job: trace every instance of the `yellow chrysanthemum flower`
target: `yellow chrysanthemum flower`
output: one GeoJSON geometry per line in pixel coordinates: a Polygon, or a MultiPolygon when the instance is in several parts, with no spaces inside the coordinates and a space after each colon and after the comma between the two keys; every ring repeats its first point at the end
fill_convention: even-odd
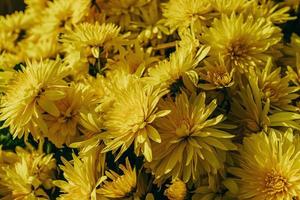
{"type": "Polygon", "coordinates": [[[22,147],[17,147],[15,157],[17,158],[14,163],[7,165],[2,166],[0,177],[0,186],[1,192],[0,197],[2,196],[3,199],[29,200],[42,199],[50,199],[46,193],[43,188],[47,189],[51,189],[53,187],[52,182],[53,177],[54,179],[54,172],[56,167],[56,163],[51,154],[46,155],[39,150],[33,150],[35,149],[27,150],[20,148],[22,147]]]}
{"type": "Polygon", "coordinates": [[[26,137],[30,131],[33,136],[36,139],[40,137],[40,131],[47,133],[47,127],[41,116],[42,112],[47,112],[55,116],[59,116],[59,110],[53,102],[57,100],[62,99],[65,95],[61,89],[67,85],[63,79],[66,75],[66,71],[59,60],[55,61],[45,60],[47,61],[34,62],[27,62],[26,67],[22,67],[22,71],[18,71],[11,80],[4,91],[5,94],[2,99],[0,113],[0,120],[5,121],[2,127],[9,127],[11,133],[15,137],[21,137],[25,134],[26,137]]]}
{"type": "Polygon", "coordinates": [[[165,190],[164,195],[170,200],[184,200],[186,198],[187,192],[187,188],[185,183],[180,180],[174,180],[170,186],[165,190]]]}
{"type": "Polygon", "coordinates": [[[57,42],[57,38],[55,37],[49,38],[51,37],[47,38],[41,38],[37,40],[30,39],[26,40],[20,44],[20,48],[22,49],[24,57],[28,58],[28,59],[32,60],[37,59],[35,60],[42,59],[55,59],[60,50],[60,47],[58,43],[57,42]]]}
{"type": "Polygon", "coordinates": [[[193,30],[200,31],[204,27],[211,23],[214,16],[213,12],[213,8],[209,0],[200,0],[202,1],[194,0],[171,0],[166,3],[162,3],[162,11],[165,18],[163,21],[165,25],[171,28],[171,32],[173,32],[177,29],[183,29],[191,26],[193,30]]]}
{"type": "Polygon", "coordinates": [[[227,61],[227,63],[225,63],[223,57],[218,57],[220,58],[216,60],[214,59],[210,61],[204,61],[204,67],[198,68],[197,70],[201,79],[206,81],[208,83],[199,84],[199,87],[204,89],[207,90],[212,90],[218,88],[223,88],[233,86],[234,82],[233,78],[235,69],[230,69],[230,66],[227,61]]]}
{"type": "Polygon", "coordinates": [[[288,7],[283,4],[277,3],[271,0],[254,0],[250,7],[248,7],[248,10],[244,12],[250,15],[252,15],[256,18],[258,18],[262,17],[275,24],[279,24],[284,23],[290,20],[294,20],[295,18],[294,16],[290,16],[289,11],[290,11],[290,7],[288,7]]]}
{"type": "Polygon", "coordinates": [[[260,65],[267,60],[268,56],[270,56],[270,47],[278,43],[281,39],[280,29],[276,27],[270,22],[263,18],[256,19],[250,16],[246,18],[241,15],[232,14],[230,17],[223,15],[221,19],[216,19],[212,25],[212,27],[206,30],[202,37],[204,42],[211,47],[210,55],[217,57],[220,55],[224,57],[225,63],[229,62],[232,68],[236,68],[241,72],[247,71],[250,66],[260,65]]]}
{"type": "Polygon", "coordinates": [[[300,130],[300,127],[298,123],[294,121],[300,119],[300,114],[293,112],[277,111],[275,112],[270,109],[270,99],[268,98],[264,100],[261,92],[258,86],[258,76],[252,70],[249,74],[249,84],[245,86],[240,85],[241,89],[236,95],[232,97],[231,112],[233,119],[241,125],[242,125],[243,131],[244,134],[249,133],[256,133],[262,131],[267,131],[271,127],[292,127],[296,129],[300,130]]]}
{"type": "Polygon", "coordinates": [[[229,15],[233,13],[233,12],[238,13],[236,14],[242,13],[248,8],[249,8],[253,1],[245,0],[210,0],[211,6],[212,4],[213,9],[220,13],[221,15],[224,14],[229,15]]]}
{"type": "Polygon", "coordinates": [[[159,87],[148,85],[144,83],[142,79],[130,79],[126,88],[117,88],[114,92],[116,97],[111,108],[107,112],[104,117],[104,126],[107,130],[107,132],[102,134],[106,141],[105,151],[115,151],[121,148],[116,158],[117,160],[134,142],[134,148],[137,155],[143,154],[148,161],[152,161],[152,152],[150,139],[156,142],[160,142],[160,136],[156,129],[151,125],[155,119],[165,116],[170,112],[166,110],[158,110],[157,104],[161,97],[167,93],[168,91],[159,87]]]}
{"type": "Polygon", "coordinates": [[[31,31],[34,37],[43,38],[50,38],[54,36],[58,37],[59,33],[63,33],[66,31],[66,27],[75,25],[81,22],[84,18],[91,4],[91,0],[79,0],[75,1],[69,0],[56,0],[47,2],[47,7],[42,13],[40,21],[36,26],[31,29],[31,31]]]}
{"type": "Polygon", "coordinates": [[[199,42],[192,33],[186,33],[182,36],[182,40],[179,42],[175,52],[171,54],[169,60],[166,59],[160,62],[155,66],[148,69],[148,73],[152,81],[157,84],[163,84],[170,85],[185,75],[189,72],[194,70],[197,66],[206,56],[210,48],[203,46],[198,49],[199,45],[199,42]]]}
{"type": "Polygon", "coordinates": [[[292,101],[298,98],[300,96],[296,93],[300,88],[300,87],[294,86],[290,86],[289,82],[291,77],[287,76],[289,75],[282,77],[282,72],[281,68],[277,67],[276,69],[272,70],[272,63],[271,59],[269,59],[265,67],[262,71],[263,72],[258,73],[258,84],[262,94],[262,96],[264,100],[269,99],[270,101],[271,106],[272,106],[288,111],[294,111],[298,110],[297,107],[296,107],[292,105],[292,101]]]}
{"type": "Polygon", "coordinates": [[[119,25],[123,28],[127,30],[131,25],[132,22],[137,20],[140,16],[140,8],[150,3],[150,1],[148,0],[111,0],[107,2],[108,1],[102,0],[98,0],[96,1],[101,9],[107,17],[108,18],[107,20],[108,22],[112,22],[119,25]]]}
{"type": "Polygon", "coordinates": [[[277,133],[272,130],[267,134],[263,132],[244,138],[243,144],[240,149],[239,166],[240,167],[230,168],[230,172],[240,178],[237,182],[239,186],[239,199],[245,199],[290,200],[299,197],[300,191],[300,168],[299,149],[295,146],[299,144],[299,137],[295,137],[290,129],[284,133],[277,133]]]}
{"type": "Polygon", "coordinates": [[[76,25],[74,29],[69,28],[66,32],[62,37],[62,41],[64,46],[64,51],[66,52],[66,56],[65,61],[76,70],[87,72],[89,64],[95,65],[99,70],[104,67],[103,65],[102,57],[106,57],[106,54],[109,48],[114,44],[120,43],[120,35],[119,37],[120,28],[113,24],[101,24],[101,25],[97,22],[93,24],[84,22],[80,24],[76,25]]]}
{"type": "Polygon", "coordinates": [[[65,97],[55,102],[55,104],[59,111],[59,115],[53,115],[50,113],[43,115],[43,118],[49,128],[45,136],[46,137],[57,146],[60,147],[64,144],[68,145],[77,138],[80,134],[79,128],[81,121],[81,113],[91,113],[95,110],[97,101],[94,98],[93,93],[91,93],[82,85],[72,85],[65,89],[65,97]]]}
{"type": "Polygon", "coordinates": [[[235,145],[230,140],[235,136],[213,127],[218,124],[223,120],[224,116],[220,115],[212,119],[208,119],[217,106],[215,99],[209,105],[205,105],[206,94],[202,93],[196,96],[188,97],[184,92],[176,97],[175,103],[170,99],[161,102],[161,109],[171,110],[171,113],[165,117],[156,120],[155,125],[162,138],[162,143],[154,143],[152,148],[155,156],[152,162],[146,164],[147,168],[151,169],[156,178],[155,182],[161,183],[172,176],[172,180],[179,178],[185,182],[197,180],[203,170],[209,173],[216,173],[218,169],[222,169],[226,151],[236,149],[235,145]]]}
{"type": "Polygon", "coordinates": [[[64,178],[65,176],[66,181],[60,180],[55,180],[53,183],[60,188],[62,193],[58,199],[63,200],[79,200],[77,199],[86,200],[95,200],[104,199],[100,195],[96,193],[96,188],[107,178],[104,176],[102,176],[102,173],[104,166],[98,163],[103,163],[102,159],[106,158],[100,152],[99,146],[98,148],[94,148],[86,154],[80,157],[78,157],[73,154],[73,161],[69,162],[62,158],[63,165],[60,166],[60,167],[64,173],[64,178]]]}
{"type": "Polygon", "coordinates": [[[120,175],[115,172],[111,170],[105,172],[105,174],[110,180],[111,181],[105,180],[102,185],[99,190],[98,188],[97,190],[97,194],[99,194],[105,197],[115,199],[121,198],[122,199],[126,199],[130,197],[132,193],[136,189],[137,185],[137,181],[136,168],[132,169],[132,168],[128,159],[127,157],[126,160],[126,166],[122,165],[119,166],[123,173],[123,175],[120,175]]]}

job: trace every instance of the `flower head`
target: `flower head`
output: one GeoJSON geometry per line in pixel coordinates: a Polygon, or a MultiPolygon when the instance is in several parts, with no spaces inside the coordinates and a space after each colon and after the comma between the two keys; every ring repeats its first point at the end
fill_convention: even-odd
{"type": "Polygon", "coordinates": [[[223,15],[221,19],[215,19],[212,25],[204,34],[202,38],[205,43],[211,47],[210,55],[217,57],[220,55],[224,58],[225,62],[229,62],[232,68],[236,68],[241,72],[248,71],[249,66],[258,66],[265,62],[270,54],[269,48],[279,42],[281,38],[280,30],[270,22],[263,18],[256,19],[250,16],[246,18],[241,15],[240,16],[233,14],[230,16],[223,15]]]}
{"type": "Polygon", "coordinates": [[[162,143],[157,143],[153,144],[153,151],[155,156],[152,162],[146,164],[147,168],[151,169],[156,178],[155,182],[161,183],[165,180],[171,177],[174,179],[179,178],[185,182],[194,181],[200,176],[200,171],[211,173],[216,173],[219,169],[223,168],[224,156],[226,151],[236,149],[235,145],[230,141],[234,136],[224,131],[217,129],[214,126],[220,123],[223,119],[223,114],[210,119],[209,118],[217,106],[215,99],[208,105],[205,104],[205,93],[189,97],[184,92],[175,98],[175,103],[170,99],[161,102],[161,108],[171,110],[170,114],[155,121],[155,126],[162,137],[162,143]]]}
{"type": "Polygon", "coordinates": [[[65,89],[65,97],[55,102],[55,104],[59,111],[59,115],[53,115],[49,113],[43,115],[43,118],[49,128],[45,135],[52,142],[57,146],[60,147],[64,144],[68,145],[79,136],[79,129],[81,122],[81,113],[93,113],[93,111],[96,107],[96,101],[93,96],[93,93],[90,93],[89,90],[82,85],[72,85],[65,89]]]}
{"type": "Polygon", "coordinates": [[[171,0],[166,3],[162,4],[163,16],[166,18],[163,20],[165,25],[170,27],[172,31],[179,29],[183,29],[188,27],[192,27],[196,30],[201,30],[201,28],[206,26],[210,24],[214,16],[212,12],[213,8],[209,0],[204,0],[200,1],[194,0],[171,0]]]}
{"type": "Polygon", "coordinates": [[[146,160],[151,161],[152,159],[152,152],[150,139],[156,142],[160,142],[160,136],[156,129],[151,124],[156,119],[164,116],[170,112],[166,110],[158,110],[157,104],[161,97],[167,93],[166,89],[145,84],[141,79],[129,79],[128,85],[124,88],[116,88],[115,93],[116,97],[111,108],[107,112],[104,117],[104,126],[107,130],[107,132],[102,134],[104,139],[105,137],[107,147],[105,149],[106,152],[111,150],[115,151],[121,147],[121,148],[116,159],[124,153],[128,149],[130,145],[134,143],[134,147],[136,155],[140,155],[140,151],[145,156],[146,160]]]}
{"type": "Polygon", "coordinates": [[[200,84],[199,83],[199,87],[208,90],[219,88],[223,88],[232,86],[234,83],[233,77],[235,69],[230,69],[228,63],[225,63],[223,58],[221,57],[220,56],[218,60],[213,59],[212,61],[204,61],[205,65],[204,67],[198,69],[197,71],[199,72],[200,78],[204,80],[208,83],[200,84]]]}
{"type": "Polygon", "coordinates": [[[35,62],[37,61],[27,62],[26,69],[24,66],[22,70],[16,73],[7,86],[4,92],[5,93],[0,111],[1,112],[0,119],[5,121],[2,127],[10,127],[10,131],[14,137],[21,137],[25,134],[27,136],[30,131],[36,140],[39,136],[41,131],[45,133],[47,132],[47,127],[41,116],[44,111],[55,116],[59,116],[59,110],[53,101],[61,100],[65,95],[62,89],[67,85],[63,79],[67,74],[64,67],[59,60],[54,61],[46,60],[45,61],[35,62]]]}
{"type": "Polygon", "coordinates": [[[236,180],[240,188],[239,191],[239,199],[292,199],[300,194],[300,182],[299,175],[300,173],[299,150],[296,146],[299,142],[299,137],[295,137],[290,129],[284,133],[279,133],[271,130],[268,135],[263,132],[244,138],[244,142],[240,149],[239,166],[231,169],[229,171],[241,179],[236,180]]]}
{"type": "Polygon", "coordinates": [[[175,52],[171,54],[169,60],[166,59],[160,62],[155,66],[148,69],[148,73],[151,79],[157,84],[163,84],[170,85],[180,78],[188,72],[192,71],[198,66],[199,62],[203,60],[207,55],[210,49],[209,47],[203,46],[199,48],[199,42],[192,33],[187,32],[182,35],[182,40],[179,42],[175,52]]]}

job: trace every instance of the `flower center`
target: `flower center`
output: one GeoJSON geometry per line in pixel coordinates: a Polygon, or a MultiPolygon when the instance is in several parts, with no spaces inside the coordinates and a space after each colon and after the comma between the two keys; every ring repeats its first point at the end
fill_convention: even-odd
{"type": "Polygon", "coordinates": [[[277,172],[273,170],[273,171],[270,172],[266,174],[265,181],[265,189],[264,191],[269,195],[277,195],[275,194],[286,192],[288,189],[288,184],[289,186],[287,179],[277,172]]]}
{"type": "Polygon", "coordinates": [[[212,83],[218,86],[226,86],[231,83],[231,78],[228,72],[217,71],[215,72],[207,72],[207,79],[211,80],[212,83]]]}
{"type": "Polygon", "coordinates": [[[239,60],[245,58],[249,49],[248,47],[249,46],[245,44],[240,40],[236,40],[231,43],[227,49],[227,54],[230,59],[231,60],[237,65],[239,60]]]}

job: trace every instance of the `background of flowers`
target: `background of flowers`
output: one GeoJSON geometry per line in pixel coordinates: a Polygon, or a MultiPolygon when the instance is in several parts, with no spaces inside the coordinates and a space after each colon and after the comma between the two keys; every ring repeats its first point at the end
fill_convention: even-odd
{"type": "MultiPolygon", "coordinates": [[[[84,136],[88,139],[93,138],[84,144],[77,144],[76,148],[71,149],[69,145],[77,139],[72,138],[72,142],[64,137],[56,139],[51,135],[42,136],[46,141],[40,142],[35,141],[40,133],[37,133],[33,138],[30,133],[28,139],[29,143],[37,148],[42,145],[41,149],[47,154],[54,153],[53,155],[58,165],[59,164],[69,165],[66,161],[62,163],[61,156],[68,160],[72,160],[72,152],[78,155],[78,149],[81,149],[81,155],[79,155],[78,166],[86,166],[90,155],[92,162],[102,163],[96,159],[103,147],[102,138],[98,138],[98,135],[104,136],[107,141],[105,143],[106,151],[116,149],[115,145],[122,146],[112,140],[119,137],[118,131],[121,127],[118,126],[117,122],[112,123],[114,119],[109,117],[119,115],[125,104],[132,109],[135,103],[127,105],[128,98],[133,97],[133,102],[137,96],[141,95],[138,91],[145,90],[146,98],[150,94],[155,97],[165,97],[166,93],[164,89],[145,88],[144,83],[140,83],[140,78],[128,76],[128,74],[134,74],[139,77],[149,77],[142,81],[159,85],[171,89],[168,92],[172,100],[169,99],[158,108],[163,111],[157,118],[163,118],[157,120],[153,123],[154,129],[158,129],[160,134],[166,127],[160,124],[167,124],[171,121],[176,121],[179,115],[178,123],[182,123],[182,111],[184,114],[184,108],[177,114],[172,115],[176,109],[180,110],[182,105],[191,105],[198,104],[204,97],[202,92],[205,91],[208,99],[205,103],[211,105],[209,111],[215,103],[217,108],[213,114],[216,118],[221,113],[227,116],[228,123],[236,126],[227,132],[236,135],[236,139],[235,143],[240,143],[242,137],[254,132],[258,132],[263,130],[269,134],[269,138],[265,139],[272,142],[276,147],[270,147],[270,152],[274,148],[278,148],[277,139],[286,151],[288,147],[283,143],[288,143],[286,137],[291,143],[291,129],[287,130],[283,127],[289,127],[297,130],[299,125],[298,118],[298,91],[297,66],[295,62],[296,55],[299,50],[299,45],[297,36],[290,42],[290,33],[300,31],[295,24],[300,23],[292,17],[297,15],[297,6],[289,3],[294,3],[298,6],[298,1],[287,1],[282,4],[276,4],[271,1],[252,1],[253,5],[248,5],[241,1],[219,1],[225,4],[215,2],[217,7],[211,8],[210,4],[200,3],[199,9],[203,9],[203,18],[192,18],[184,12],[193,6],[197,5],[197,1],[189,2],[180,1],[181,5],[175,1],[171,1],[161,6],[165,8],[163,17],[154,17],[149,21],[149,16],[154,16],[155,5],[161,5],[160,2],[137,1],[133,3],[124,1],[124,4],[116,5],[120,2],[111,1],[111,5],[107,2],[103,2],[77,1],[80,3],[71,6],[67,1],[57,1],[43,5],[42,1],[38,2],[32,1],[26,1],[31,7],[27,9],[37,16],[46,16],[41,18],[39,22],[42,26],[30,27],[30,21],[34,17],[29,15],[28,22],[24,14],[16,14],[10,22],[8,17],[3,19],[5,32],[12,31],[12,37],[5,35],[3,51],[1,59],[4,72],[8,72],[3,74],[3,87],[5,88],[7,81],[11,81],[11,70],[13,66],[17,70],[25,70],[20,67],[19,62],[24,64],[27,58],[31,60],[37,59],[37,61],[30,61],[24,65],[37,69],[50,68],[59,68],[60,65],[65,65],[60,61],[53,62],[41,61],[38,60],[41,57],[45,59],[50,58],[55,59],[56,55],[63,55],[65,63],[73,68],[71,74],[64,75],[65,72],[57,72],[54,77],[68,78],[65,83],[75,83],[76,87],[71,93],[71,98],[79,92],[81,97],[91,95],[89,92],[97,88],[98,91],[93,91],[92,94],[102,101],[95,103],[93,97],[91,102],[100,105],[99,112],[95,114],[100,123],[91,128],[91,124],[87,124],[84,131],[81,126],[77,136],[84,136]],[[223,55],[219,57],[221,51],[213,41],[219,41],[219,44],[225,41],[224,45],[228,45],[222,35],[216,34],[222,31],[228,31],[231,27],[234,32],[239,33],[238,29],[233,29],[233,24],[237,24],[240,28],[244,24],[248,24],[250,32],[255,31],[260,32],[253,27],[257,27],[259,23],[267,25],[260,27],[266,31],[269,31],[270,36],[261,36],[261,42],[266,44],[258,53],[251,54],[250,57],[254,59],[254,72],[248,72],[248,66],[253,64],[246,61],[240,62],[240,60],[228,64],[225,56],[225,62],[223,55]],[[105,104],[110,100],[103,100],[103,93],[108,96],[107,93],[114,93],[118,98],[112,101],[118,101],[114,105],[115,110],[112,109],[108,111],[101,107],[110,106],[105,104]],[[261,116],[257,124],[253,124],[253,118],[256,114],[261,115],[270,103],[272,107],[266,116],[261,116]],[[10,51],[9,47],[4,47],[10,40],[14,40],[19,44],[17,50],[10,51]],[[15,38],[14,34],[20,35],[24,29],[31,29],[29,36],[20,40],[15,38]],[[228,79],[224,80],[217,77],[219,71],[214,71],[217,67],[223,73],[228,73],[228,79]],[[105,22],[113,22],[121,27],[120,29],[113,25],[102,26],[95,24],[97,20],[101,24],[105,22]],[[118,8],[129,3],[133,11],[121,13],[122,11],[130,8],[118,8]],[[253,106],[252,102],[247,106],[249,99],[253,101],[255,105],[262,104],[261,108],[256,111],[253,106]],[[109,80],[105,77],[98,76],[95,80],[86,76],[88,73],[92,76],[107,74],[109,80]],[[97,6],[104,10],[104,16],[101,14],[97,17],[97,6]],[[116,86],[106,86],[104,82],[110,82],[114,83],[118,79],[116,86]],[[44,14],[40,13],[41,8],[46,5],[50,7],[46,10],[44,14]],[[244,120],[241,128],[237,122],[240,119],[247,119],[248,116],[250,120],[244,120]],[[271,84],[277,79],[284,79],[274,86],[271,84]],[[96,26],[90,26],[87,24],[80,24],[83,20],[96,26]],[[95,31],[98,35],[105,34],[105,38],[97,38],[95,31]],[[81,8],[89,8],[78,13],[75,10],[81,8]],[[49,17],[54,11],[59,11],[53,18],[49,17]],[[275,126],[279,132],[287,132],[281,134],[270,128],[275,126]],[[85,13],[91,14],[84,17],[80,21],[79,18],[85,13]],[[188,97],[179,94],[181,88],[188,97]],[[283,69],[278,71],[276,67],[271,66],[283,66],[283,69]],[[80,56],[83,56],[83,60],[77,60],[78,52],[80,56]],[[285,35],[281,35],[280,30],[276,27],[281,27],[285,35]],[[219,99],[213,104],[209,104],[214,98],[219,99]],[[251,20],[248,16],[252,16],[254,21],[251,28],[251,20]],[[107,42],[109,36],[110,37],[117,40],[107,42]],[[235,95],[236,91],[241,91],[242,95],[235,95]],[[210,47],[210,52],[207,47],[202,47],[202,43],[210,47]],[[105,116],[104,125],[102,123],[102,114],[105,116]],[[82,32],[89,32],[90,35],[82,35],[82,32]],[[202,26],[214,27],[210,29],[202,28],[202,26]],[[26,54],[22,56],[18,55],[19,51],[26,54]],[[208,56],[203,63],[202,61],[208,52],[208,56]],[[246,115],[251,111],[255,111],[250,116],[246,115]],[[239,17],[239,13],[243,13],[244,18],[239,17]],[[174,40],[178,45],[175,51],[174,40]],[[250,98],[259,96],[260,100],[250,98]],[[236,86],[236,83],[243,85],[244,87],[236,86]],[[222,29],[222,22],[227,28],[222,29]],[[291,6],[291,10],[286,9],[288,5],[291,6]],[[121,88],[128,83],[129,87],[121,88]],[[90,41],[89,47],[84,45],[90,41]],[[257,89],[263,91],[256,94],[257,89]],[[123,102],[120,97],[125,95],[123,102]],[[218,21],[214,22],[215,18],[221,19],[218,21]],[[32,44],[42,44],[38,47],[32,44]],[[274,60],[268,60],[270,55],[274,60]],[[106,71],[101,71],[105,65],[106,71]],[[175,101],[174,107],[172,107],[172,101],[175,101]],[[63,143],[68,143],[67,146],[62,146],[63,143]],[[89,87],[89,89],[82,89],[82,87],[89,87]],[[199,96],[195,100],[193,95],[199,96]],[[127,94],[122,92],[122,90],[126,90],[127,94]],[[109,71],[117,70],[110,74],[109,71]],[[171,114],[166,111],[171,109],[171,114]],[[236,15],[230,13],[236,11],[236,15]],[[137,36],[139,36],[138,40],[134,40],[137,36]],[[99,134],[102,130],[105,134],[99,134]],[[281,139],[279,135],[285,135],[281,139]],[[285,41],[280,39],[284,36],[285,41]],[[51,142],[47,139],[52,137],[51,142]],[[171,53],[170,60],[167,59],[171,53]],[[294,95],[290,95],[286,93],[293,93],[294,95]],[[16,34],[13,32],[19,29],[16,34]],[[146,12],[151,10],[151,14],[146,12]],[[225,20],[230,20],[227,24],[225,20]],[[85,52],[80,51],[85,48],[85,52]],[[113,48],[117,52],[111,51],[113,48]],[[286,77],[286,72],[290,72],[286,77]],[[279,102],[277,93],[275,92],[279,93],[279,102]],[[228,106],[233,104],[233,108],[228,106]],[[88,151],[89,147],[93,151],[88,151]],[[269,24],[264,21],[272,22],[269,24]],[[279,90],[274,92],[272,89],[279,90]],[[150,48],[148,47],[154,47],[154,50],[150,48]],[[77,54],[71,54],[76,51],[77,54]],[[271,48],[272,44],[275,48],[271,48]],[[97,49],[100,45],[101,49],[97,49]],[[139,49],[143,46],[143,50],[139,49]],[[185,58],[182,62],[181,58],[185,58]],[[131,31],[131,34],[126,34],[131,31]],[[104,30],[107,32],[100,32],[104,30]],[[108,129],[109,131],[101,129],[108,129]],[[164,19],[159,21],[160,18],[164,19]],[[289,65],[290,67],[284,68],[289,65]],[[211,74],[206,72],[212,72],[211,74]]],[[[57,166],[43,154],[42,158],[34,154],[34,150],[16,150],[17,154],[10,154],[8,150],[15,150],[16,145],[25,148],[23,135],[27,131],[14,130],[10,132],[16,136],[22,137],[13,141],[8,129],[2,129],[1,140],[3,147],[2,157],[5,171],[8,172],[13,169],[11,174],[7,173],[2,179],[4,184],[3,190],[5,195],[20,195],[19,198],[31,195],[29,198],[34,198],[37,196],[56,198],[59,194],[59,189],[50,183],[55,179],[67,179],[67,183],[71,184],[73,180],[66,177],[67,171],[61,167],[65,174],[60,171],[51,174],[57,166]],[[27,178],[33,177],[41,182],[29,182],[26,179],[23,188],[19,191],[17,186],[13,184],[20,183],[18,180],[14,182],[10,176],[15,177],[18,172],[16,165],[21,162],[24,166],[29,165],[35,165],[28,160],[21,159],[27,156],[33,156],[34,160],[41,160],[42,165],[53,166],[45,170],[45,175],[41,177],[35,174],[35,168],[27,178]],[[16,163],[7,163],[6,158],[12,159],[18,157],[16,163]],[[8,189],[5,183],[13,186],[8,189]],[[13,191],[17,190],[16,194],[13,191]],[[24,187],[26,192],[24,194],[24,187]]],[[[216,157],[225,163],[225,168],[218,166],[214,166],[213,161],[208,162],[211,168],[207,175],[207,169],[196,180],[182,180],[187,183],[186,186],[191,193],[190,195],[197,199],[204,198],[214,198],[217,196],[224,196],[228,198],[244,198],[242,194],[235,194],[234,187],[236,177],[231,174],[236,174],[230,171],[230,167],[235,166],[239,166],[238,161],[226,161],[219,157],[223,153],[219,152],[216,157]]],[[[130,191],[124,191],[124,195],[117,198],[144,198],[149,193],[153,193],[159,199],[163,198],[163,193],[170,198],[172,198],[172,193],[177,192],[170,189],[164,192],[166,186],[173,182],[177,184],[176,181],[184,179],[185,175],[181,175],[172,177],[168,176],[164,179],[160,180],[161,171],[156,168],[157,164],[152,160],[150,155],[138,145],[129,147],[131,143],[125,146],[124,153],[119,160],[119,163],[125,164],[125,158],[128,157],[132,164],[139,170],[145,162],[143,156],[137,157],[134,155],[144,155],[146,159],[150,164],[144,167],[153,172],[156,180],[153,182],[162,185],[163,189],[158,190],[157,185],[152,185],[153,179],[142,170],[137,174],[142,174],[141,181],[131,183],[137,187],[144,185],[144,189],[140,189],[134,194],[130,191]],[[147,188],[148,184],[151,187],[147,188]]],[[[108,198],[112,198],[104,189],[103,184],[95,184],[80,192],[73,198],[92,196],[96,198],[104,198],[99,196],[104,195],[108,198]],[[92,188],[99,188],[97,192],[92,188]]],[[[102,165],[97,173],[104,175],[102,171],[110,169],[123,173],[119,169],[118,164],[114,163],[115,156],[109,152],[106,156],[106,166],[102,165]]],[[[224,150],[235,149],[235,148],[222,139],[223,145],[214,140],[209,142],[213,146],[224,150]]],[[[260,134],[251,145],[251,141],[244,142],[250,146],[255,145],[265,147],[264,143],[260,144],[266,136],[260,134]]],[[[55,111],[49,107],[49,102],[45,103],[39,102],[38,105],[45,111],[56,117],[55,111]]],[[[255,153],[245,151],[243,158],[248,158],[254,160],[251,156],[256,154],[264,158],[270,156],[266,155],[262,155],[260,151],[255,153]]],[[[94,123],[94,116],[88,115],[93,111],[89,111],[80,116],[89,123],[94,123]]],[[[177,136],[183,136],[188,125],[184,124],[176,129],[177,136]]],[[[146,127],[147,133],[154,132],[150,139],[158,143],[160,140],[152,129],[152,124],[150,129],[146,127]]],[[[68,185],[64,185],[60,182],[56,182],[56,186],[58,186],[67,193],[70,189],[68,185]]],[[[296,187],[289,195],[296,197],[299,191],[296,187]]],[[[296,146],[293,152],[297,152],[297,139],[288,146],[296,146]]],[[[212,134],[217,134],[218,129],[229,128],[224,126],[212,131],[212,134]]],[[[246,192],[253,191],[253,188],[241,187],[246,192]]],[[[2,114],[2,120],[6,120],[10,118],[8,115],[2,114]]],[[[123,124],[127,122],[122,121],[126,115],[117,119],[123,124]]],[[[135,140],[141,141],[144,146],[148,142],[135,138],[135,140]]],[[[111,185],[107,184],[108,190],[117,192],[110,187],[111,185]]],[[[56,92],[54,101],[60,100],[56,92]]],[[[239,174],[241,179],[248,176],[244,174],[239,174]]],[[[13,126],[18,122],[12,122],[8,125],[13,126]]],[[[182,191],[182,185],[178,185],[179,191],[182,191]]],[[[288,195],[279,192],[274,195],[288,195]]],[[[84,99],[78,104],[82,104],[88,99],[84,99]]],[[[295,154],[292,153],[291,158],[295,160],[295,154]]],[[[25,82],[14,83],[19,86],[25,82]]],[[[128,176],[133,176],[129,169],[128,176]]],[[[8,93],[6,89],[3,89],[4,94],[8,93]]],[[[162,159],[162,157],[155,158],[153,155],[153,159],[162,159]]],[[[16,89],[11,87],[14,94],[16,89]]],[[[180,199],[180,194],[177,194],[178,197],[173,197],[180,199]]],[[[86,182],[93,182],[89,178],[86,182]]],[[[159,152],[155,152],[154,155],[159,155],[159,152]]],[[[155,10],[160,14],[160,9],[155,10]]],[[[16,100],[16,95],[11,97],[16,100]]],[[[243,149],[239,152],[243,155],[243,149]]],[[[67,199],[72,197],[65,195],[67,199]]],[[[40,125],[41,122],[34,122],[40,125]]],[[[196,171],[204,170],[199,168],[196,171]]],[[[68,132],[68,128],[63,132],[68,132]]],[[[138,131],[133,132],[143,134],[138,131]]],[[[73,135],[70,131],[68,135],[73,135]]],[[[75,156],[73,165],[75,166],[75,156]]],[[[89,168],[88,173],[92,173],[89,168]]],[[[111,182],[116,184],[116,180],[111,182]]],[[[80,125],[84,124],[82,120],[80,125]]],[[[147,122],[149,125],[153,122],[147,122]]],[[[173,167],[168,165],[164,167],[173,167]]],[[[118,187],[127,187],[122,185],[118,187]]],[[[161,150],[162,146],[157,149],[161,150]]],[[[5,113],[4,109],[1,113],[5,113]]],[[[128,164],[126,168],[130,168],[128,164]]],[[[141,127],[140,130],[145,130],[141,127]]],[[[232,152],[233,155],[237,152],[232,152]]],[[[295,164],[295,169],[298,165],[295,164]]],[[[100,175],[99,180],[102,180],[100,175]]],[[[1,105],[8,105],[4,103],[1,105]]],[[[92,166],[94,164],[88,163],[92,166]]],[[[81,174],[85,172],[80,171],[81,174]]],[[[162,145],[164,140],[162,139],[162,145]]],[[[272,195],[271,193],[266,195],[272,195]]]]}

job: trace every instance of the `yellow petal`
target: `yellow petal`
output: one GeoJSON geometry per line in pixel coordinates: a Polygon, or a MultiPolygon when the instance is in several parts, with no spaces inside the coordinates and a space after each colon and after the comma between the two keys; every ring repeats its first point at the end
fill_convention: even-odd
{"type": "Polygon", "coordinates": [[[158,143],[161,143],[161,139],[160,135],[157,130],[150,125],[146,126],[147,133],[150,139],[158,143]]]}
{"type": "Polygon", "coordinates": [[[58,109],[54,103],[55,102],[50,101],[43,97],[41,97],[38,101],[39,106],[45,111],[54,116],[57,117],[61,114],[60,113],[58,109]]]}

